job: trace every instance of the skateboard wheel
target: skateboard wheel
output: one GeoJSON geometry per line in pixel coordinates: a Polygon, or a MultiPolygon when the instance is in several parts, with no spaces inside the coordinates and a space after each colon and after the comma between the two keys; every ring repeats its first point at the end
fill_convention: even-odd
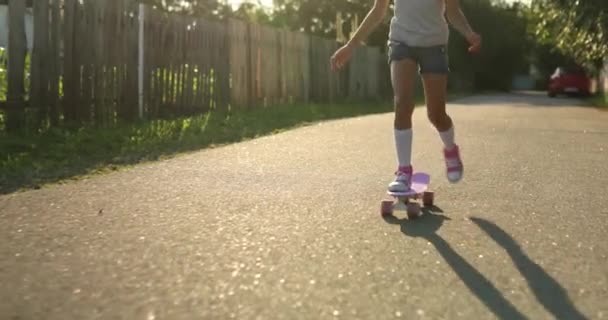
{"type": "Polygon", "coordinates": [[[407,204],[407,212],[408,218],[413,219],[419,217],[421,213],[421,209],[419,204],[417,203],[411,203],[407,204]]]}
{"type": "Polygon", "coordinates": [[[432,192],[428,192],[428,191],[423,193],[423,204],[426,208],[427,207],[433,206],[434,202],[434,193],[432,192]]]}
{"type": "Polygon", "coordinates": [[[383,216],[392,215],[393,213],[393,201],[389,200],[383,200],[381,203],[381,215],[383,216]]]}

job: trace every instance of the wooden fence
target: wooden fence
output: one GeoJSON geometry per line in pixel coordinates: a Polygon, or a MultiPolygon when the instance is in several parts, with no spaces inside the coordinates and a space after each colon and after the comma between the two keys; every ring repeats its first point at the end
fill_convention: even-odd
{"type": "Polygon", "coordinates": [[[333,73],[329,67],[329,58],[339,44],[335,41],[233,20],[219,22],[158,11],[150,7],[139,5],[136,0],[37,0],[33,2],[34,28],[33,51],[27,52],[24,28],[25,0],[11,0],[9,4],[8,82],[0,86],[6,86],[6,101],[0,101],[0,105],[6,112],[6,129],[19,129],[25,125],[25,110],[37,110],[35,124],[39,126],[53,126],[70,123],[102,125],[111,125],[118,121],[132,121],[137,119],[196,114],[215,109],[239,110],[275,104],[287,105],[299,102],[329,102],[346,98],[370,98],[380,96],[383,86],[389,85],[385,59],[378,48],[365,47],[358,50],[349,66],[343,72],[333,73]]]}

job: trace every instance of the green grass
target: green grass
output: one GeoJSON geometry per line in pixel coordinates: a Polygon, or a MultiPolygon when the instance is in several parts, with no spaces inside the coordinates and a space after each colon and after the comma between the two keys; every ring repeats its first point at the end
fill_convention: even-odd
{"type": "MultiPolygon", "coordinates": [[[[391,112],[393,108],[390,101],[384,102],[367,102],[278,106],[256,109],[249,111],[237,111],[231,114],[214,111],[203,115],[169,120],[144,121],[139,123],[119,125],[113,128],[83,128],[78,130],[54,129],[38,134],[9,135],[0,132],[0,195],[24,189],[38,188],[42,185],[69,179],[76,179],[90,174],[115,170],[146,161],[153,161],[173,156],[177,154],[240,141],[275,133],[292,128],[323,120],[344,118],[377,113],[391,112]]],[[[418,100],[419,105],[424,101],[421,96],[418,100]]]]}
{"type": "Polygon", "coordinates": [[[608,94],[604,93],[598,93],[588,98],[588,103],[593,106],[600,108],[603,108],[608,109],[608,94]]]}
{"type": "Polygon", "coordinates": [[[213,112],[198,116],[166,120],[145,121],[140,123],[119,125],[114,128],[85,128],[78,130],[52,129],[40,134],[30,134],[10,135],[0,132],[0,195],[23,189],[37,188],[41,185],[70,178],[77,178],[88,174],[116,169],[141,162],[157,160],[180,153],[253,138],[277,132],[315,121],[391,111],[391,103],[371,103],[277,106],[242,112],[227,113],[213,112]]]}

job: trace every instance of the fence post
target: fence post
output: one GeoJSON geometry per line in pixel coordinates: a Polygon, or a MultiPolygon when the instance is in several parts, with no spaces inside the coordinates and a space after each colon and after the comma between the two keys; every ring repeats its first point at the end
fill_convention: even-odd
{"type": "Polygon", "coordinates": [[[76,86],[77,86],[75,72],[75,43],[74,38],[75,18],[77,10],[77,0],[65,0],[63,4],[64,8],[63,17],[64,15],[63,32],[63,88],[63,97],[62,101],[64,118],[66,123],[70,123],[72,125],[78,118],[77,114],[78,110],[76,95],[77,95],[76,86]]]}
{"type": "Polygon", "coordinates": [[[143,118],[144,102],[144,69],[145,65],[144,56],[144,42],[145,6],[144,4],[139,4],[139,16],[138,49],[138,94],[139,116],[140,120],[143,118]]]}
{"type": "Polygon", "coordinates": [[[31,57],[30,72],[31,78],[29,99],[30,107],[34,107],[38,108],[38,112],[37,117],[41,126],[48,117],[48,101],[47,97],[48,87],[48,67],[49,63],[47,59],[49,59],[48,51],[49,25],[49,0],[38,0],[33,3],[34,20],[33,47],[31,57]]]}
{"type": "Polygon", "coordinates": [[[60,104],[59,97],[59,79],[60,67],[59,63],[60,51],[60,30],[61,26],[60,19],[61,21],[60,12],[60,0],[53,0],[51,10],[52,23],[51,26],[49,54],[49,69],[50,71],[48,79],[50,79],[49,86],[49,96],[48,94],[49,102],[49,112],[50,124],[55,127],[59,122],[59,108],[60,104]]]}
{"type": "Polygon", "coordinates": [[[25,85],[24,81],[25,67],[25,59],[27,47],[25,28],[25,0],[14,0],[9,2],[8,15],[9,27],[8,64],[7,120],[6,126],[7,131],[13,132],[23,127],[24,123],[24,105],[25,85]]]}

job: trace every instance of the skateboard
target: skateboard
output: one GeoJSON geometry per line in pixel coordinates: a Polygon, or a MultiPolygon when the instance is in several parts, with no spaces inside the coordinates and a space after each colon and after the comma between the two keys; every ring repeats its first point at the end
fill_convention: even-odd
{"type": "Polygon", "coordinates": [[[381,215],[383,216],[392,215],[396,206],[402,203],[406,206],[407,215],[409,219],[414,219],[422,215],[423,212],[419,203],[410,201],[422,200],[422,205],[426,207],[433,206],[434,196],[434,192],[427,191],[430,183],[430,175],[425,173],[419,172],[421,173],[415,173],[412,177],[412,181],[410,190],[405,192],[395,192],[387,191],[388,195],[392,196],[395,200],[383,200],[381,203],[381,215]]]}

